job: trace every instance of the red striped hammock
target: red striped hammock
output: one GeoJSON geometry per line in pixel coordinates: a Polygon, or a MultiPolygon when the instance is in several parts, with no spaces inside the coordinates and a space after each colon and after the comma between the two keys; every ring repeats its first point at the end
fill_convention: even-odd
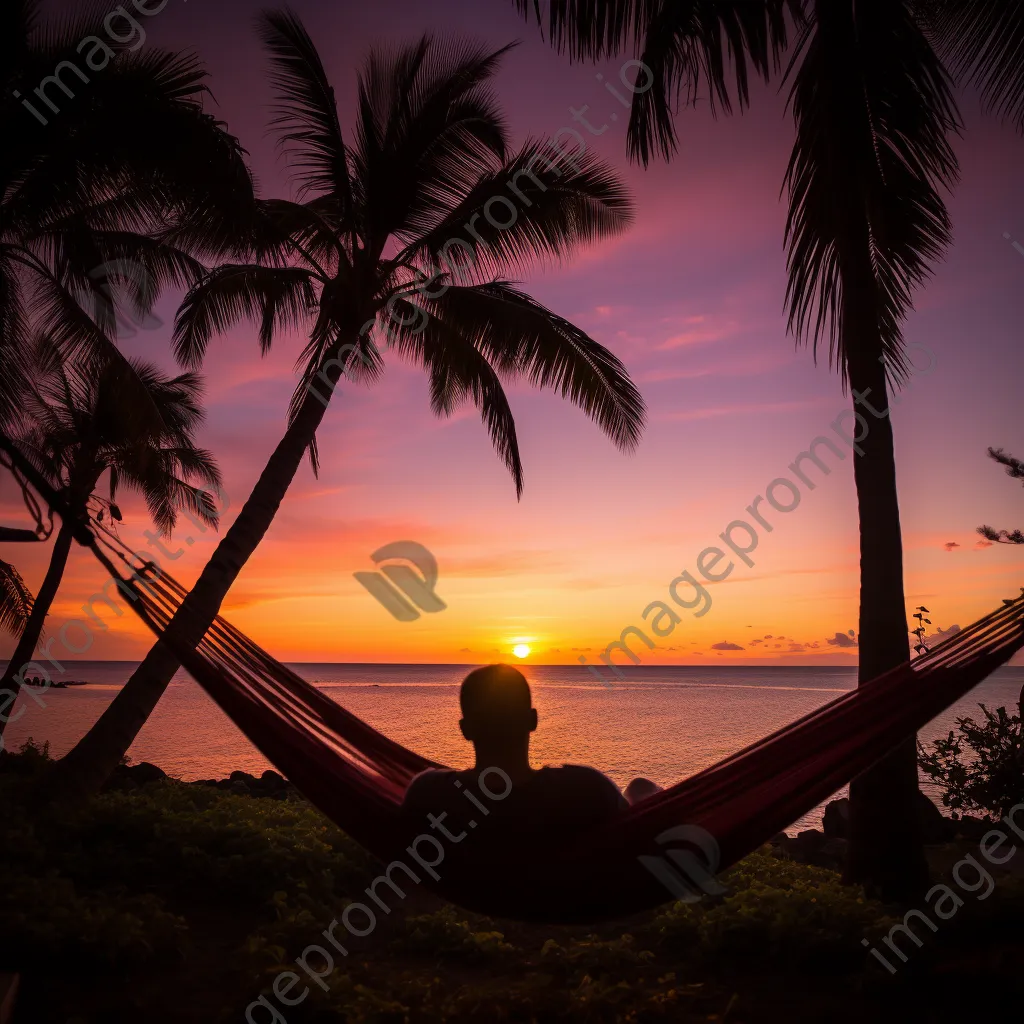
{"type": "MultiPolygon", "coordinates": [[[[618,815],[609,823],[560,848],[549,848],[503,866],[490,857],[477,868],[463,865],[449,877],[424,883],[454,902],[485,913],[521,919],[563,922],[606,919],[654,907],[670,898],[668,892],[637,858],[665,852],[655,839],[667,829],[681,825],[698,825],[718,841],[721,869],[736,862],[822,802],[958,700],[1024,646],[1024,596],[963,629],[921,657],[854,689],[733,755],[618,815]]],[[[133,608],[250,741],[314,804],[357,841],[385,861],[403,857],[412,836],[398,812],[404,790],[415,774],[435,764],[381,734],[276,660],[219,615],[195,650],[165,629],[188,592],[167,573],[146,562],[124,586],[138,595],[133,608]]],[[[130,551],[104,530],[90,546],[112,575],[124,579],[102,547],[128,564],[130,551]]]]}

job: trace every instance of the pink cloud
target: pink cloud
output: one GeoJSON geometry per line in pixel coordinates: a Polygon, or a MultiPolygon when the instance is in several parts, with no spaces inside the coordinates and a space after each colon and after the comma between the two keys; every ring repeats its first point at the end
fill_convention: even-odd
{"type": "Polygon", "coordinates": [[[829,400],[817,398],[813,399],[772,403],[756,403],[716,406],[699,409],[677,411],[659,414],[655,418],[662,421],[687,422],[727,416],[746,415],[779,412],[790,412],[821,405],[829,400]]]}

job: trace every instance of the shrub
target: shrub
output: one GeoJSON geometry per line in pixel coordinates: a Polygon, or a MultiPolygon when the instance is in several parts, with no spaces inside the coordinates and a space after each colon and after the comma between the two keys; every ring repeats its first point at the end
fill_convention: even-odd
{"type": "Polygon", "coordinates": [[[924,773],[943,789],[942,800],[944,805],[957,812],[978,811],[995,814],[1001,818],[1014,806],[1024,801],[1024,737],[1020,717],[1009,714],[1003,706],[993,711],[979,704],[986,719],[983,723],[967,717],[956,719],[960,735],[950,731],[946,738],[933,741],[931,753],[919,743],[919,765],[924,773]],[[965,743],[971,753],[965,755],[965,743]]]}
{"type": "Polygon", "coordinates": [[[852,968],[864,962],[861,939],[880,931],[887,920],[883,906],[865,897],[862,888],[843,885],[838,874],[826,869],[794,862],[762,850],[749,856],[721,877],[731,892],[720,900],[676,904],[658,914],[652,925],[665,943],[709,956],[833,967],[839,969],[852,968]]]}
{"type": "Polygon", "coordinates": [[[150,895],[129,895],[120,890],[110,890],[97,893],[80,893],[72,882],[53,873],[42,876],[8,872],[0,889],[0,918],[5,923],[0,938],[0,960],[8,967],[25,968],[67,957],[78,966],[94,963],[120,964],[138,962],[158,953],[178,951],[185,928],[184,920],[165,911],[160,900],[150,895]]]}
{"type": "Polygon", "coordinates": [[[514,947],[505,941],[503,933],[494,929],[476,930],[454,907],[446,906],[435,912],[407,917],[405,923],[406,933],[392,943],[394,949],[471,962],[483,962],[495,960],[508,953],[514,952],[514,947]]]}

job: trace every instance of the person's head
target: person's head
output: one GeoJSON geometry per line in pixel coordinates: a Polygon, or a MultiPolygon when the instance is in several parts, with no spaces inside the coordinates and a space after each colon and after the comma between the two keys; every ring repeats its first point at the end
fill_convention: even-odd
{"type": "Polygon", "coordinates": [[[460,728],[465,738],[474,744],[478,751],[505,750],[528,746],[529,734],[537,728],[537,712],[532,706],[529,685],[520,671],[508,665],[496,664],[473,670],[463,681],[460,692],[461,719],[460,728]]]}

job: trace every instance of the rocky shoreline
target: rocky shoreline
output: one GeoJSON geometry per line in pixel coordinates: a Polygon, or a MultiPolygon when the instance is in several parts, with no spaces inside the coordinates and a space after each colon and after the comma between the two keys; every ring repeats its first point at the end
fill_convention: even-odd
{"type": "MultiPolygon", "coordinates": [[[[278,772],[268,768],[259,778],[245,771],[235,770],[226,779],[206,779],[180,783],[184,785],[212,787],[225,792],[256,797],[279,799],[301,798],[296,788],[278,772]]],[[[175,781],[157,766],[148,762],[141,762],[136,764],[119,765],[104,788],[108,790],[131,790],[162,780],[175,781]]]]}
{"type": "MultiPolygon", "coordinates": [[[[842,871],[846,856],[849,834],[849,799],[841,798],[826,804],[821,830],[805,830],[792,837],[780,832],[769,843],[794,860],[804,863],[842,871]]],[[[977,842],[999,823],[989,818],[977,818],[966,815],[947,818],[924,794],[920,794],[919,819],[925,844],[935,846],[966,840],[977,842]]]]}

